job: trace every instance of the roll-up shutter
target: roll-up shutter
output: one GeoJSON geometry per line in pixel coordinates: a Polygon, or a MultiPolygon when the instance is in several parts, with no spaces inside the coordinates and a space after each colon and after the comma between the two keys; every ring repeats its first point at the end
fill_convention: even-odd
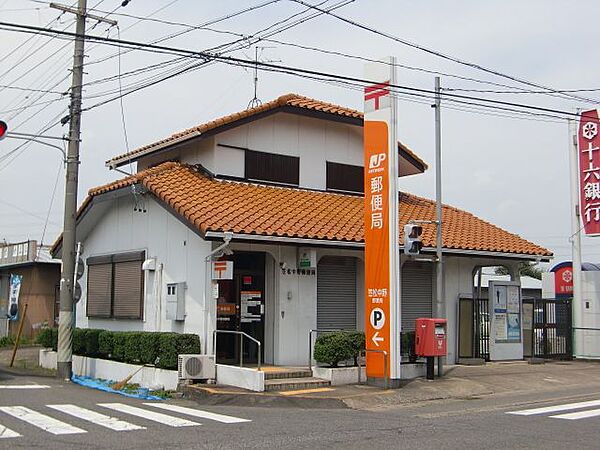
{"type": "Polygon", "coordinates": [[[424,262],[408,261],[402,266],[401,287],[401,303],[402,331],[414,331],[415,327],[415,319],[421,317],[432,317],[433,281],[433,271],[431,263],[424,262]]]}
{"type": "Polygon", "coordinates": [[[356,329],[356,259],[351,257],[336,257],[328,256],[322,258],[318,265],[317,276],[317,329],[356,329]]]}
{"type": "Polygon", "coordinates": [[[137,319],[142,318],[142,303],[143,285],[142,260],[133,261],[119,262],[114,263],[114,291],[113,314],[115,318],[128,318],[137,319]]]}
{"type": "Polygon", "coordinates": [[[103,264],[89,265],[87,270],[88,274],[87,285],[87,317],[111,317],[112,274],[112,264],[108,264],[103,264]]]}

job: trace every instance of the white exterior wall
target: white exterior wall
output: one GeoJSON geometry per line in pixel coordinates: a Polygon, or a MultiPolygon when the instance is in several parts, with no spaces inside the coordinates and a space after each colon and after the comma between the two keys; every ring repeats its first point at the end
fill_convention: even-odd
{"type": "MultiPolygon", "coordinates": [[[[199,334],[203,339],[206,314],[203,307],[205,275],[204,258],[216,244],[203,240],[156,202],[146,196],[146,213],[134,212],[132,196],[126,196],[114,200],[111,208],[101,217],[85,240],[83,258],[94,256],[140,250],[146,250],[146,258],[156,258],[157,270],[146,272],[144,314],[144,320],[96,319],[86,317],[86,284],[82,282],[83,294],[77,309],[77,326],[115,330],[171,331],[199,334]],[[186,282],[186,319],[182,321],[167,320],[165,313],[166,284],[186,282]]],[[[317,328],[317,275],[303,275],[282,273],[281,263],[292,269],[297,268],[297,246],[232,243],[233,251],[266,252],[265,289],[266,308],[264,345],[266,362],[279,365],[306,365],[308,360],[308,330],[317,328]]],[[[498,260],[452,256],[444,258],[446,311],[448,322],[448,363],[456,362],[458,298],[462,295],[471,296],[473,289],[473,270],[477,265],[489,266],[503,264],[498,260]]],[[[357,258],[357,329],[364,330],[364,267],[362,250],[327,249],[317,248],[317,261],[324,256],[351,256],[357,258]]]]}
{"type": "Polygon", "coordinates": [[[138,165],[138,171],[165,160],[176,160],[189,164],[200,164],[213,174],[244,178],[244,150],[219,146],[220,144],[244,148],[257,151],[300,157],[300,187],[322,190],[326,190],[326,161],[363,166],[363,156],[362,127],[331,121],[318,119],[292,114],[279,112],[272,115],[220,133],[204,140],[194,140],[174,150],[156,155],[140,158],[138,165]]]}
{"type": "Polygon", "coordinates": [[[146,258],[156,258],[156,271],[145,271],[144,320],[103,319],[87,318],[86,313],[86,284],[87,274],[83,276],[82,291],[82,300],[77,304],[76,319],[78,327],[100,328],[118,331],[122,330],[145,331],[170,331],[200,334],[201,338],[204,330],[203,296],[204,290],[204,257],[210,252],[212,244],[203,240],[147,195],[145,197],[147,213],[133,211],[133,199],[130,195],[113,200],[112,206],[98,221],[83,243],[84,251],[83,256],[84,262],[87,257],[133,251],[146,250],[146,258]],[[185,303],[186,319],[182,321],[167,320],[165,314],[166,284],[183,281],[187,283],[185,303]]]}

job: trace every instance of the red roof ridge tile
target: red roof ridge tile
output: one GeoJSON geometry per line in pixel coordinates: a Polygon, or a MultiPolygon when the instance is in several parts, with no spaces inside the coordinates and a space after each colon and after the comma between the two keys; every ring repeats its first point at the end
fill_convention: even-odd
{"type": "MultiPolygon", "coordinates": [[[[89,194],[79,210],[79,215],[90,203],[93,196],[138,183],[144,184],[145,188],[202,233],[209,231],[235,231],[243,234],[269,236],[284,236],[311,239],[329,239],[340,242],[363,242],[363,197],[347,194],[212,178],[199,167],[175,162],[165,162],[114,182],[90,189],[89,194]],[[268,205],[268,215],[264,210],[268,205]]],[[[552,256],[550,251],[456,207],[444,205],[444,247],[450,249],[484,251],[541,256],[552,256]]],[[[399,226],[410,219],[429,220],[435,219],[435,201],[409,193],[402,192],[400,198],[402,208],[399,226]]],[[[428,226],[423,236],[425,248],[435,246],[435,235],[428,226]]]]}

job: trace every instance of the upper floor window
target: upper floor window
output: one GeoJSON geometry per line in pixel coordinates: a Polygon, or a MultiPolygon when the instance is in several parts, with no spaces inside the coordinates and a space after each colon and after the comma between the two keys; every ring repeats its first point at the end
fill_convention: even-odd
{"type": "Polygon", "coordinates": [[[141,251],[94,257],[87,258],[87,317],[99,318],[138,319],[143,319],[143,302],[144,280],[142,268],[145,252],[141,251]]]}
{"type": "Polygon", "coordinates": [[[357,166],[327,161],[326,165],[326,189],[332,191],[340,191],[354,193],[364,193],[364,171],[362,166],[357,166]]]}
{"type": "Polygon", "coordinates": [[[251,150],[245,150],[245,178],[249,180],[255,180],[279,183],[298,186],[299,184],[299,158],[291,156],[262,152],[251,150]]]}

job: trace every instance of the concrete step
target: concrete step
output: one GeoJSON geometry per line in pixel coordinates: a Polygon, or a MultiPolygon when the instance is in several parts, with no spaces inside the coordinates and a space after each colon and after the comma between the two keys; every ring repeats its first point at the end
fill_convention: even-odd
{"type": "Polygon", "coordinates": [[[264,370],[265,374],[265,380],[285,379],[294,378],[307,378],[312,377],[312,372],[307,369],[298,368],[296,369],[292,369],[270,370],[264,370]]]}
{"type": "Polygon", "coordinates": [[[299,390],[321,388],[330,386],[330,382],[319,378],[309,377],[303,377],[299,378],[291,378],[273,379],[265,380],[265,391],[282,391],[299,390]]]}

